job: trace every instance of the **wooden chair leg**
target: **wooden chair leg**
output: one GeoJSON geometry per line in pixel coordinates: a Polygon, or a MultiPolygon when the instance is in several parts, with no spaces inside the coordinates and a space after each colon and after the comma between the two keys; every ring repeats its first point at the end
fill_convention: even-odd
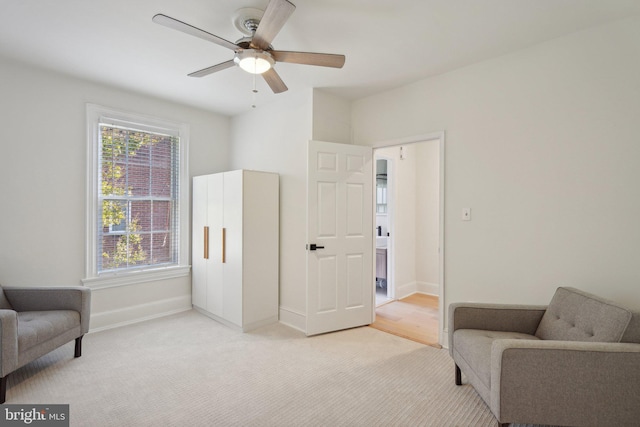
{"type": "Polygon", "coordinates": [[[79,358],[77,357],[81,357],[82,345],[82,340],[83,336],[79,336],[81,337],[76,338],[75,343],[75,348],[74,357],[79,358]]]}
{"type": "Polygon", "coordinates": [[[6,395],[7,381],[8,374],[3,377],[0,378],[0,404],[4,404],[6,399],[6,395]]]}
{"type": "Polygon", "coordinates": [[[455,384],[459,386],[462,385],[461,372],[461,371],[457,364],[455,366],[455,384]]]}

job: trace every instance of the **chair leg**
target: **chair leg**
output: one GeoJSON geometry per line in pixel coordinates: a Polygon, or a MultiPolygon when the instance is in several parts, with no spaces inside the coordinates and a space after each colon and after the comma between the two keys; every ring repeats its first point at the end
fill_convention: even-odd
{"type": "Polygon", "coordinates": [[[459,386],[462,385],[461,372],[461,371],[457,364],[455,366],[455,384],[459,386]]]}
{"type": "MultiPolygon", "coordinates": [[[[0,377],[0,404],[4,404],[6,400],[6,396],[7,382],[8,374],[3,377],[0,377]]],[[[81,350],[82,344],[81,346],[83,335],[75,339],[75,348],[74,357],[81,357],[81,350]]]]}
{"type": "Polygon", "coordinates": [[[4,404],[6,399],[6,394],[7,382],[8,374],[3,377],[0,378],[0,404],[4,404]]]}
{"type": "Polygon", "coordinates": [[[79,336],[81,337],[76,338],[75,343],[75,348],[74,357],[79,358],[77,357],[81,357],[82,345],[82,340],[83,336],[79,336]]]}

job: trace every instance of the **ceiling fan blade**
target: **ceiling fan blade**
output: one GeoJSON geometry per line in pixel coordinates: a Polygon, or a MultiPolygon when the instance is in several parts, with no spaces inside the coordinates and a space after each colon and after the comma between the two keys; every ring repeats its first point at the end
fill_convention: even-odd
{"type": "Polygon", "coordinates": [[[268,5],[260,22],[251,42],[251,48],[258,49],[266,50],[272,41],[281,29],[295,9],[295,5],[286,0],[271,0],[268,5]]]}
{"type": "Polygon", "coordinates": [[[332,54],[286,51],[269,51],[269,52],[277,62],[284,62],[320,66],[338,68],[342,68],[346,59],[344,55],[332,54]]]}
{"type": "Polygon", "coordinates": [[[274,93],[279,93],[289,90],[285,84],[277,73],[274,68],[269,68],[271,69],[261,74],[274,93]]]}
{"type": "Polygon", "coordinates": [[[236,44],[210,33],[186,23],[162,14],[156,14],[152,19],[153,22],[200,38],[230,49],[235,51],[238,47],[236,44]]]}
{"type": "Polygon", "coordinates": [[[190,77],[203,77],[222,70],[235,66],[234,60],[230,60],[225,62],[193,72],[187,75],[190,77]]]}

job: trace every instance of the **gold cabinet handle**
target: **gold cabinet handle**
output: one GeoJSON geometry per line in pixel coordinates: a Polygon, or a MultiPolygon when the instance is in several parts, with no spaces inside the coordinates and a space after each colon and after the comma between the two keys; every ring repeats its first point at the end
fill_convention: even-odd
{"type": "Polygon", "coordinates": [[[222,263],[226,263],[226,228],[222,228],[222,263]]]}
{"type": "Polygon", "coordinates": [[[204,259],[209,259],[209,228],[208,226],[204,226],[204,259]]]}

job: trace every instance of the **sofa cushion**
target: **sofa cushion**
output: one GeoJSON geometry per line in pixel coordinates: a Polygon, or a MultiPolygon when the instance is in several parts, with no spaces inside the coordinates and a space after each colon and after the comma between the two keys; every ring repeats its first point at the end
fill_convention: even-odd
{"type": "Polygon", "coordinates": [[[491,367],[491,354],[492,344],[495,340],[502,339],[520,339],[539,340],[535,336],[522,333],[467,329],[459,329],[454,332],[455,351],[459,354],[480,379],[488,389],[490,389],[491,367]]]}
{"type": "Polygon", "coordinates": [[[52,311],[39,311],[17,312],[18,347],[19,352],[23,352],[38,344],[45,342],[71,329],[80,325],[80,316],[78,312],[73,310],[56,310],[52,311]]]}
{"type": "Polygon", "coordinates": [[[548,340],[583,341],[606,342],[620,342],[632,317],[632,312],[614,303],[585,292],[572,288],[559,287],[554,295],[541,321],[535,334],[539,339],[548,340]]]}
{"type": "Polygon", "coordinates": [[[0,285],[0,309],[13,309],[6,296],[0,285]]]}

